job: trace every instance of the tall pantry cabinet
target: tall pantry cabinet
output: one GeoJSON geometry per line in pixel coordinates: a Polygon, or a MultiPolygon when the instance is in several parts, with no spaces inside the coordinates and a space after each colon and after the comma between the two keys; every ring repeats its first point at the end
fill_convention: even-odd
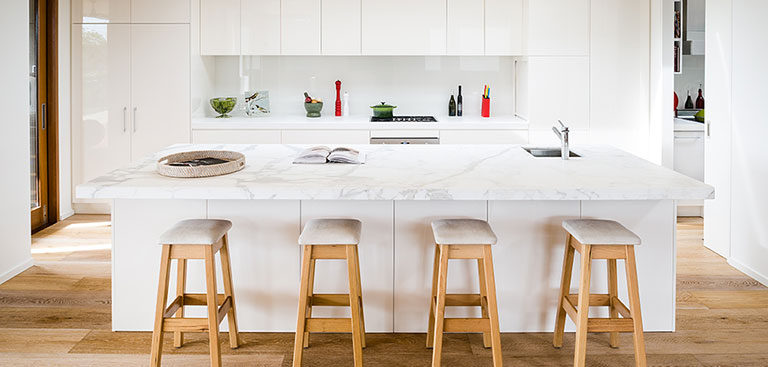
{"type": "Polygon", "coordinates": [[[190,142],[190,0],[162,0],[159,8],[156,1],[72,0],[72,39],[71,48],[73,163],[73,186],[134,162],[171,144],[190,142]]]}

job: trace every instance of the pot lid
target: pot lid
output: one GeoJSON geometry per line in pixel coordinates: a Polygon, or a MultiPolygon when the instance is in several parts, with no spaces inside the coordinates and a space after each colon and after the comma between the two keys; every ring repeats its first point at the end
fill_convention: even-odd
{"type": "Polygon", "coordinates": [[[380,102],[382,103],[378,105],[370,106],[370,107],[375,109],[376,108],[397,108],[397,106],[390,105],[385,103],[386,102],[380,102]]]}

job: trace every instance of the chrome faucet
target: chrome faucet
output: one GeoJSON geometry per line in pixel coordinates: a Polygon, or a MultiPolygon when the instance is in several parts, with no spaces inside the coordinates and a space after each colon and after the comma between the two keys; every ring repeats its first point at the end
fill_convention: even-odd
{"type": "Polygon", "coordinates": [[[564,125],[562,121],[558,120],[559,126],[560,124],[561,129],[559,129],[555,126],[552,128],[555,134],[557,135],[561,142],[561,158],[564,160],[568,160],[570,156],[569,139],[569,128],[564,125]]]}

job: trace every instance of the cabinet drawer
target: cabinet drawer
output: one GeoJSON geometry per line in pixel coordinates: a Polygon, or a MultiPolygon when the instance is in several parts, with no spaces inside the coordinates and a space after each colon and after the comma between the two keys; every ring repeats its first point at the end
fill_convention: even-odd
{"type": "Polygon", "coordinates": [[[370,135],[369,130],[284,130],[282,133],[282,143],[285,144],[368,144],[370,135]]]}
{"type": "Polygon", "coordinates": [[[281,135],[279,130],[196,130],[192,132],[192,140],[194,144],[279,144],[281,141],[281,135]]]}
{"type": "Polygon", "coordinates": [[[440,133],[441,144],[528,144],[528,132],[515,130],[442,130],[440,133]]]}

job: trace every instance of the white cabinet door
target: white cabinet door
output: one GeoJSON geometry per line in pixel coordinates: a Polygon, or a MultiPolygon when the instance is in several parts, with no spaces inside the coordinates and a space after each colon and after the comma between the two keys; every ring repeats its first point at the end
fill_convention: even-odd
{"type": "Polygon", "coordinates": [[[244,55],[280,55],[280,27],[281,17],[280,0],[242,0],[241,3],[240,21],[241,27],[238,31],[241,39],[241,50],[244,55]]]}
{"type": "MultiPolygon", "coordinates": [[[[589,49],[590,25],[590,0],[528,0],[527,32],[527,55],[588,55],[589,49]]],[[[606,17],[615,17],[607,11],[606,17]]]]}
{"type": "Polygon", "coordinates": [[[72,23],[129,23],[131,19],[130,8],[130,2],[125,0],[72,0],[71,5],[71,17],[72,23]]]}
{"type": "Polygon", "coordinates": [[[370,139],[370,132],[366,130],[284,130],[282,133],[282,143],[285,144],[368,144],[370,139]]]}
{"type": "Polygon", "coordinates": [[[528,80],[528,117],[531,130],[545,130],[549,135],[552,126],[557,125],[557,120],[561,120],[572,129],[589,129],[589,75],[589,57],[530,57],[528,64],[529,71],[528,80]]]}
{"type": "Polygon", "coordinates": [[[322,0],[322,55],[360,55],[361,51],[361,0],[322,0]]]}
{"type": "Polygon", "coordinates": [[[200,49],[201,55],[240,55],[241,32],[240,21],[241,17],[240,12],[240,0],[201,0],[200,7],[200,49]]]}
{"type": "Polygon", "coordinates": [[[192,130],[192,143],[195,144],[281,144],[281,131],[277,130],[192,130]]]}
{"type": "Polygon", "coordinates": [[[674,151],[673,155],[674,159],[674,170],[700,181],[704,181],[704,155],[705,151],[704,142],[704,132],[675,132],[674,137],[674,151]]]}
{"type": "Polygon", "coordinates": [[[131,65],[132,141],[131,158],[135,161],[175,143],[190,143],[190,51],[189,40],[190,34],[189,25],[175,24],[131,25],[131,65]]]}
{"type": "Polygon", "coordinates": [[[132,23],[190,23],[190,10],[191,0],[130,0],[131,6],[131,11],[132,23]]]}
{"type": "Polygon", "coordinates": [[[504,130],[442,130],[440,133],[440,143],[443,144],[528,144],[528,131],[504,130]]]}
{"type": "Polygon", "coordinates": [[[484,4],[484,0],[447,0],[447,53],[450,55],[484,55],[484,19],[485,15],[484,4]]]}
{"type": "Polygon", "coordinates": [[[510,56],[523,55],[523,0],[485,0],[485,55],[510,56]]]}
{"type": "Polygon", "coordinates": [[[281,0],[281,53],[284,55],[319,55],[321,51],[321,0],[281,0]]]}
{"type": "Polygon", "coordinates": [[[445,0],[392,0],[388,1],[374,0],[363,0],[362,17],[362,50],[364,55],[444,55],[446,51],[446,41],[447,17],[445,0]]]}
{"type": "Polygon", "coordinates": [[[128,123],[130,116],[130,24],[118,24],[80,25],[72,25],[71,64],[72,87],[73,180],[75,185],[87,181],[130,163],[130,132],[128,123]]]}

